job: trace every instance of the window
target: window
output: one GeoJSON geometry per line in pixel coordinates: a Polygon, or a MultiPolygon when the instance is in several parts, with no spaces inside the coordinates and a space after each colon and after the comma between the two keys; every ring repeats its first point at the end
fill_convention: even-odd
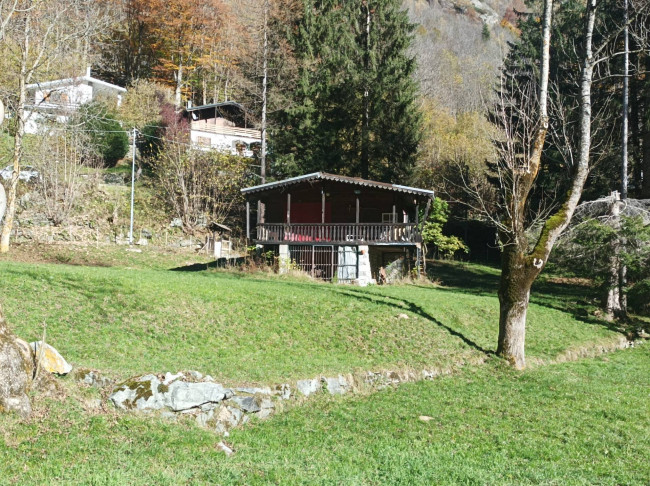
{"type": "Polygon", "coordinates": [[[56,91],[50,91],[45,93],[43,101],[51,103],[60,104],[68,104],[69,100],[68,94],[66,92],[56,91]]]}
{"type": "Polygon", "coordinates": [[[199,146],[204,147],[211,147],[211,139],[210,137],[206,137],[198,136],[197,138],[197,142],[199,146]]]}
{"type": "Polygon", "coordinates": [[[382,223],[392,223],[394,222],[393,217],[393,213],[382,213],[382,223]]]}

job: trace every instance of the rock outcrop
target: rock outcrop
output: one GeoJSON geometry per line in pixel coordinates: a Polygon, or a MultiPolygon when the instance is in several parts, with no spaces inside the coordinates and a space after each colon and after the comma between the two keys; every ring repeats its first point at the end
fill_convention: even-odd
{"type": "Polygon", "coordinates": [[[173,374],[169,372],[160,375],[148,374],[131,378],[115,386],[109,399],[118,409],[146,412],[159,411],[161,417],[174,421],[181,414],[190,414],[196,417],[196,421],[199,426],[211,429],[227,437],[229,429],[247,423],[252,416],[261,419],[267,418],[278,409],[278,404],[292,398],[304,399],[314,394],[323,393],[338,395],[357,393],[364,390],[396,386],[404,382],[433,379],[442,374],[449,374],[451,370],[430,369],[418,371],[406,369],[397,371],[382,371],[332,376],[322,376],[296,381],[295,391],[287,384],[271,386],[244,386],[228,388],[215,382],[213,378],[196,371],[190,371],[173,374]]]}
{"type": "Polygon", "coordinates": [[[31,412],[31,404],[29,398],[26,393],[30,382],[31,376],[29,372],[29,362],[25,360],[24,354],[4,319],[1,307],[0,309],[0,412],[11,411],[15,411],[24,416],[28,416],[31,412]]]}
{"type": "Polygon", "coordinates": [[[224,435],[228,435],[228,429],[247,422],[252,414],[260,419],[268,417],[275,408],[274,399],[281,400],[289,398],[291,394],[288,384],[281,385],[273,390],[269,387],[251,387],[227,388],[217,383],[210,377],[195,371],[184,373],[166,373],[160,376],[149,374],[131,378],[117,385],[108,399],[121,410],[154,411],[161,411],[161,415],[173,419],[176,414],[194,414],[199,426],[211,428],[224,435]]]}

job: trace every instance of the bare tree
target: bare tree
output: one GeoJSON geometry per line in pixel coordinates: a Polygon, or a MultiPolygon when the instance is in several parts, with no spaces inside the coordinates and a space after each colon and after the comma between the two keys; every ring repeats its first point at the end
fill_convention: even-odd
{"type": "MultiPolygon", "coordinates": [[[[588,0],[584,14],[584,28],[577,51],[580,65],[580,73],[578,81],[577,142],[575,153],[565,147],[565,161],[568,165],[569,187],[562,197],[557,198],[552,208],[542,207],[533,213],[531,206],[534,184],[540,172],[542,153],[549,128],[548,99],[551,17],[553,9],[552,0],[545,0],[542,30],[541,66],[534,105],[522,108],[521,101],[527,94],[501,98],[497,112],[504,135],[499,145],[500,156],[496,171],[500,196],[500,216],[493,219],[498,229],[502,250],[502,270],[499,291],[500,315],[497,353],[520,368],[525,366],[525,340],[526,318],[532,284],[544,267],[557,240],[569,223],[578,204],[589,173],[592,148],[592,86],[596,69],[606,73],[606,65],[613,55],[612,41],[622,32],[622,26],[611,26],[595,30],[599,0],[588,0]],[[537,238],[531,238],[534,227],[540,228],[537,238]],[[598,33],[598,45],[594,47],[594,35],[598,33]]],[[[514,83],[515,90],[527,90],[533,94],[530,86],[514,83]]],[[[639,11],[647,13],[647,8],[639,11]]]]}
{"type": "Polygon", "coordinates": [[[69,64],[60,61],[80,61],[84,51],[88,48],[84,41],[96,35],[101,29],[108,14],[93,0],[19,0],[12,4],[13,11],[3,28],[0,48],[7,61],[9,72],[3,73],[8,82],[15,83],[15,90],[9,93],[13,100],[13,110],[16,123],[14,135],[13,164],[13,174],[9,185],[7,197],[7,213],[0,237],[0,254],[8,251],[15,213],[17,188],[24,149],[23,144],[26,123],[32,111],[27,110],[27,85],[43,76],[59,75],[71,69],[79,71],[81,62],[69,64]]]}
{"type": "Polygon", "coordinates": [[[75,127],[67,127],[67,129],[54,131],[50,136],[43,138],[40,146],[35,155],[36,161],[34,165],[39,170],[39,179],[36,187],[44,201],[47,218],[56,226],[63,224],[68,220],[78,201],[79,197],[83,191],[84,181],[80,176],[82,168],[86,166],[99,165],[93,162],[98,158],[94,153],[87,133],[75,130],[75,127]]]}
{"type": "MultiPolygon", "coordinates": [[[[497,106],[495,118],[502,131],[502,136],[497,144],[500,155],[493,174],[498,181],[500,216],[488,215],[497,226],[502,250],[502,269],[499,290],[500,314],[497,353],[519,368],[525,367],[525,340],[526,320],[531,286],[547,262],[550,253],[558,237],[568,224],[578,203],[588,174],[591,142],[591,88],[596,60],[592,46],[597,0],[588,0],[582,52],[580,87],[579,130],[580,137],[578,151],[571,173],[570,189],[552,212],[543,208],[531,219],[530,203],[535,182],[540,171],[542,154],[549,127],[548,101],[549,95],[550,43],[553,8],[553,0],[545,0],[542,24],[542,40],[538,81],[521,82],[514,76],[507,81],[509,90],[503,90],[497,106]],[[537,241],[530,242],[530,230],[533,225],[542,226],[537,241]],[[522,107],[521,102],[525,99],[532,99],[531,105],[522,107]]],[[[488,213],[479,198],[478,209],[488,213]]]]}
{"type": "Polygon", "coordinates": [[[223,223],[232,215],[232,211],[241,203],[240,189],[244,186],[248,167],[245,159],[216,151],[203,151],[190,148],[183,143],[167,140],[153,164],[156,170],[161,196],[177,217],[181,219],[184,231],[191,234],[210,222],[223,223]]]}

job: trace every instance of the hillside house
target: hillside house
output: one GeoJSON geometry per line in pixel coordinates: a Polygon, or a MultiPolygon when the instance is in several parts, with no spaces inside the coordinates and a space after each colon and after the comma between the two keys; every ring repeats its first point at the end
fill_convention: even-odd
{"type": "Polygon", "coordinates": [[[29,103],[26,108],[27,123],[25,129],[27,133],[36,134],[42,126],[44,121],[56,121],[60,123],[66,123],[68,119],[82,104],[99,99],[113,103],[119,108],[123,96],[127,89],[92,77],[89,67],[85,76],[56,80],[40,83],[34,83],[26,86],[28,94],[29,103]]]}
{"type": "Polygon", "coordinates": [[[281,272],[295,266],[317,278],[342,282],[353,282],[363,285],[374,282],[389,281],[415,267],[419,272],[421,257],[421,237],[419,215],[422,209],[426,218],[434,195],[434,191],[325,173],[317,172],[301,176],[241,189],[246,198],[247,216],[246,231],[249,238],[266,251],[275,250],[279,256],[281,272]],[[257,214],[253,225],[251,216],[253,212],[257,214]]]}
{"type": "Polygon", "coordinates": [[[251,128],[245,108],[236,102],[224,102],[187,108],[187,112],[191,118],[191,129],[190,134],[192,143],[197,147],[204,150],[216,149],[231,154],[252,157],[257,146],[261,144],[261,132],[251,128]]]}

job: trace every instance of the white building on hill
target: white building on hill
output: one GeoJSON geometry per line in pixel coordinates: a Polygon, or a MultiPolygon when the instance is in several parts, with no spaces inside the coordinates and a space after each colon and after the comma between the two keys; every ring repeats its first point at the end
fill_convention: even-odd
{"type": "Polygon", "coordinates": [[[27,123],[25,128],[27,133],[34,134],[38,132],[44,120],[57,121],[64,124],[68,119],[82,104],[99,99],[111,102],[114,101],[119,107],[126,89],[121,87],[92,77],[88,67],[86,75],[78,77],[62,79],[27,85],[29,104],[26,108],[27,123]]]}
{"type": "Polygon", "coordinates": [[[191,130],[190,134],[192,143],[199,148],[205,150],[214,149],[240,156],[252,157],[257,146],[261,145],[261,131],[249,127],[249,122],[245,108],[236,102],[224,102],[219,103],[186,108],[191,118],[191,130]]]}

